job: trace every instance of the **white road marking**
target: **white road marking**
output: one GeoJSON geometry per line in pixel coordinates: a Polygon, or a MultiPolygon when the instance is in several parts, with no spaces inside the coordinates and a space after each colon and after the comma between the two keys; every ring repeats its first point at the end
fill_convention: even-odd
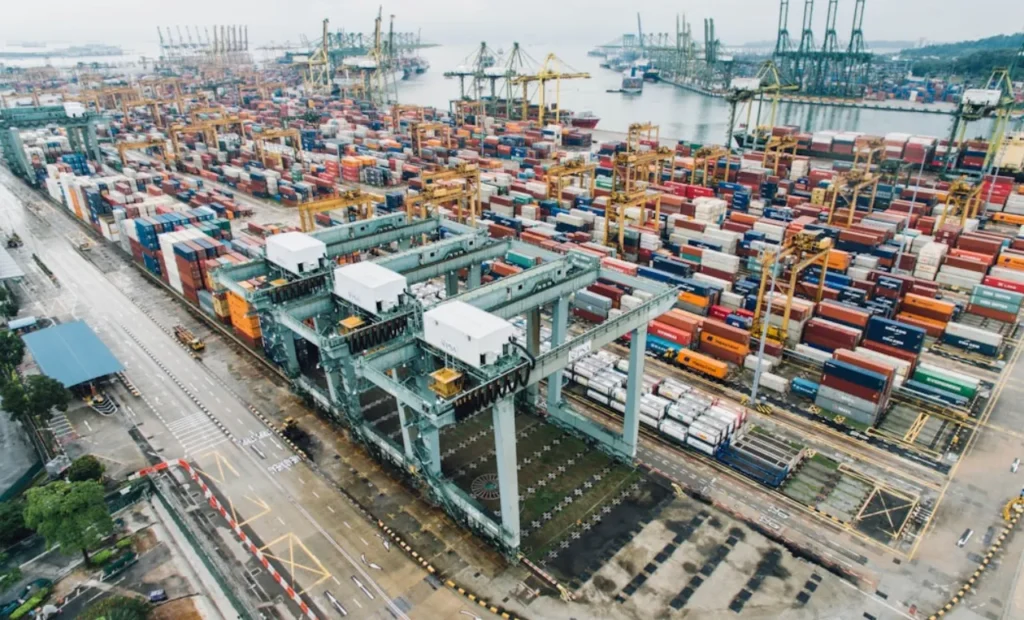
{"type": "Polygon", "coordinates": [[[197,392],[199,391],[197,387],[191,382],[188,382],[189,387],[191,388],[193,392],[197,392]]]}
{"type": "Polygon", "coordinates": [[[205,379],[211,386],[215,385],[214,381],[207,376],[206,375],[205,379]]]}
{"type": "Polygon", "coordinates": [[[271,443],[279,450],[282,450],[282,448],[277,442],[272,439],[270,439],[271,443]]]}
{"type": "Polygon", "coordinates": [[[299,482],[304,485],[307,483],[300,477],[299,478],[299,482]]]}
{"type": "Polygon", "coordinates": [[[279,516],[278,515],[277,519],[282,525],[286,525],[285,521],[279,516]]]}
{"type": "Polygon", "coordinates": [[[369,546],[369,544],[364,538],[360,537],[361,542],[365,545],[368,546],[369,546]]]}
{"type": "Polygon", "coordinates": [[[327,509],[333,514],[335,513],[334,509],[330,506],[327,506],[327,509]]]}
{"type": "Polygon", "coordinates": [[[215,396],[215,398],[216,402],[221,403],[222,403],[221,399],[220,398],[215,396]]]}
{"type": "Polygon", "coordinates": [[[353,601],[361,610],[363,607],[358,600],[354,596],[353,601]]]}
{"type": "Polygon", "coordinates": [[[320,496],[314,491],[312,493],[315,497],[319,499],[320,496]]]}
{"type": "Polygon", "coordinates": [[[93,428],[92,430],[91,426],[87,420],[83,420],[84,423],[90,432],[92,432],[93,428]]]}
{"type": "Polygon", "coordinates": [[[343,523],[346,527],[347,528],[351,530],[352,528],[350,524],[346,521],[343,521],[343,523]]]}
{"type": "Polygon", "coordinates": [[[341,585],[340,581],[335,577],[337,576],[332,575],[332,578],[335,583],[340,586],[341,585]]]}

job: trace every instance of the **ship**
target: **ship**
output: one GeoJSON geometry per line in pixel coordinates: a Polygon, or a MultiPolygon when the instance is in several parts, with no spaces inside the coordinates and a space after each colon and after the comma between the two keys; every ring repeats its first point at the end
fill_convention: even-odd
{"type": "Polygon", "coordinates": [[[625,94],[638,94],[642,93],[644,80],[642,70],[638,70],[635,66],[622,72],[621,92],[625,94]]]}
{"type": "Polygon", "coordinates": [[[428,61],[418,56],[401,58],[401,66],[403,73],[402,79],[407,80],[417,75],[421,75],[427,71],[430,65],[428,61]]]}
{"type": "Polygon", "coordinates": [[[660,69],[654,67],[651,60],[647,58],[642,58],[634,61],[633,65],[638,71],[642,72],[642,76],[645,81],[656,82],[660,81],[660,69]]]}
{"type": "Polygon", "coordinates": [[[570,122],[572,126],[587,129],[595,129],[601,118],[597,116],[590,111],[585,111],[577,115],[572,115],[570,122]]]}

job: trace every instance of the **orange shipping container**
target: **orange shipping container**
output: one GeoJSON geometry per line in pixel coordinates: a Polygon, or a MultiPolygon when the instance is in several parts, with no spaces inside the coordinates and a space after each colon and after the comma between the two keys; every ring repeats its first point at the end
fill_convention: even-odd
{"type": "Polygon", "coordinates": [[[709,306],[709,301],[707,297],[699,296],[693,293],[685,292],[679,295],[678,299],[682,302],[691,305],[703,308],[709,306]]]}
{"type": "Polygon", "coordinates": [[[951,317],[955,310],[955,306],[952,302],[948,302],[911,293],[909,293],[904,296],[902,305],[904,309],[911,308],[919,308],[932,311],[947,318],[951,317]]]}
{"type": "Polygon", "coordinates": [[[896,315],[897,320],[919,327],[925,330],[927,335],[933,337],[938,338],[944,333],[946,324],[943,322],[906,312],[902,312],[896,315]]]}
{"type": "Polygon", "coordinates": [[[1017,270],[1024,270],[1024,256],[1016,255],[1005,252],[1002,252],[998,258],[997,265],[1017,270]]]}
{"type": "Polygon", "coordinates": [[[710,333],[702,332],[700,337],[700,341],[720,347],[738,355],[745,356],[750,354],[750,347],[718,336],[710,333]]]}
{"type": "MultiPolygon", "coordinates": [[[[829,252],[827,265],[829,269],[844,272],[850,267],[850,255],[846,252],[841,250],[833,249],[829,252]]],[[[822,261],[820,259],[815,263],[820,265],[822,261]]]]}
{"type": "Polygon", "coordinates": [[[728,373],[728,365],[724,362],[694,351],[684,350],[678,354],[676,362],[685,367],[719,379],[724,379],[728,373]]]}

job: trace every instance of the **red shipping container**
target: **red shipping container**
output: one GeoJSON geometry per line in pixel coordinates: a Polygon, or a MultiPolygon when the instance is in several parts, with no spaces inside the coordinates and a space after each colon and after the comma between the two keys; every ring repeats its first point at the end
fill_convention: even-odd
{"type": "Polygon", "coordinates": [[[867,349],[881,353],[899,359],[910,362],[912,371],[918,360],[918,355],[914,353],[879,342],[868,340],[864,340],[861,345],[867,349]]]}
{"type": "Polygon", "coordinates": [[[895,374],[895,368],[883,362],[868,358],[846,349],[839,349],[834,352],[834,358],[840,361],[849,363],[863,369],[878,373],[886,377],[888,382],[886,386],[891,387],[891,382],[895,374]]]}
{"type": "MultiPolygon", "coordinates": [[[[1019,293],[1024,293],[1024,283],[1020,283],[1001,279],[991,276],[986,276],[983,280],[983,284],[990,287],[1011,291],[1019,293]]],[[[133,248],[133,255],[134,253],[134,246],[133,248]]]]}
{"type": "Polygon", "coordinates": [[[598,315],[590,312],[583,309],[574,307],[573,310],[573,314],[591,323],[598,324],[604,322],[605,318],[598,315]]]}
{"type": "Polygon", "coordinates": [[[686,332],[692,335],[700,328],[706,318],[680,309],[674,309],[656,318],[657,321],[667,325],[686,332]]]}
{"type": "Polygon", "coordinates": [[[663,338],[683,347],[689,347],[692,341],[692,334],[681,329],[679,329],[655,320],[648,323],[648,334],[663,338]]]}
{"type": "Polygon", "coordinates": [[[1017,317],[1014,313],[1001,311],[972,304],[968,304],[966,311],[969,313],[999,321],[1006,323],[1014,323],[1017,317]]]}
{"type": "Polygon", "coordinates": [[[982,273],[986,273],[990,265],[971,258],[948,256],[945,259],[944,264],[953,267],[964,269],[975,272],[982,273]]]}
{"type": "Polygon", "coordinates": [[[709,317],[718,320],[723,321],[733,312],[729,308],[719,305],[713,305],[709,310],[709,317]]]}
{"type": "Polygon", "coordinates": [[[879,403],[883,395],[883,392],[873,390],[839,378],[833,375],[823,374],[821,378],[821,384],[823,385],[871,402],[875,404],[879,403]]]}
{"type": "Polygon", "coordinates": [[[829,319],[858,326],[862,328],[866,326],[871,314],[866,311],[835,302],[824,300],[818,304],[817,312],[819,316],[829,319]]]}

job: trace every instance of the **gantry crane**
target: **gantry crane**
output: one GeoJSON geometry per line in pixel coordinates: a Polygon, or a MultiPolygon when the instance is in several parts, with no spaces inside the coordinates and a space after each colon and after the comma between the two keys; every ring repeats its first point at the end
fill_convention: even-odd
{"type": "Polygon", "coordinates": [[[744,146],[747,146],[747,141],[753,138],[750,147],[755,147],[762,135],[766,137],[771,134],[771,129],[775,124],[779,100],[783,92],[798,90],[798,85],[784,83],[779,67],[771,60],[765,60],[753,78],[733,78],[725,96],[730,105],[730,112],[725,143],[728,149],[733,142],[733,132],[735,127],[736,109],[739,104],[746,104],[746,135],[744,146]],[[765,95],[770,96],[771,100],[768,125],[760,125],[760,111],[765,95]],[[753,101],[759,97],[757,122],[758,126],[752,129],[751,120],[753,101]]]}
{"type": "Polygon", "coordinates": [[[412,138],[414,154],[418,157],[422,156],[423,140],[427,137],[427,133],[432,131],[436,133],[434,137],[441,140],[445,148],[451,148],[452,144],[451,137],[451,126],[445,123],[431,122],[423,122],[415,121],[410,124],[410,134],[412,138]]]}
{"type": "Polygon", "coordinates": [[[485,115],[485,106],[483,101],[473,101],[451,100],[450,106],[456,127],[462,127],[466,125],[466,118],[467,114],[473,114],[477,117],[485,115]]]}
{"type": "Polygon", "coordinates": [[[799,144],[797,138],[792,135],[773,136],[769,137],[764,147],[764,152],[762,160],[762,167],[772,170],[774,175],[778,176],[778,171],[784,155],[788,152],[795,157],[799,144]]]}
{"type": "Polygon", "coordinates": [[[866,188],[871,187],[871,197],[867,207],[868,215],[873,212],[877,194],[877,188],[879,181],[878,175],[859,168],[837,175],[833,180],[829,192],[831,196],[829,200],[828,223],[832,225],[839,196],[846,190],[852,195],[848,198],[844,196],[849,211],[845,227],[849,228],[853,223],[854,217],[857,211],[857,202],[861,192],[866,188]]]}
{"type": "Polygon", "coordinates": [[[355,208],[355,219],[364,220],[374,216],[374,205],[385,200],[383,196],[367,192],[360,189],[348,189],[330,197],[314,201],[302,203],[298,205],[300,220],[300,227],[303,232],[309,232],[316,229],[315,214],[344,209],[349,212],[355,208]]]}
{"type": "Polygon", "coordinates": [[[649,123],[632,123],[628,128],[626,146],[627,152],[631,152],[639,150],[641,141],[646,140],[654,143],[655,147],[660,146],[660,126],[649,123]]]}
{"type": "Polygon", "coordinates": [[[319,45],[309,56],[305,63],[306,69],[303,73],[304,90],[308,96],[315,93],[329,94],[331,90],[331,77],[332,73],[330,57],[328,48],[329,42],[328,28],[329,20],[325,18],[322,22],[322,37],[319,45]]]}
{"type": "Polygon", "coordinates": [[[166,139],[162,138],[154,138],[146,140],[120,142],[116,144],[122,165],[127,167],[127,160],[126,151],[133,150],[142,150],[152,148],[160,148],[162,153],[160,159],[166,162],[168,161],[168,155],[166,139]]]}
{"type": "Polygon", "coordinates": [[[298,161],[303,161],[303,153],[301,143],[301,136],[299,130],[295,129],[266,129],[260,132],[252,132],[252,137],[254,145],[254,150],[258,160],[266,165],[265,160],[267,154],[266,143],[277,143],[278,140],[284,139],[287,146],[290,140],[290,145],[295,152],[295,156],[298,161]]]}
{"type": "Polygon", "coordinates": [[[168,132],[172,145],[172,156],[181,162],[181,149],[178,136],[182,134],[194,134],[202,136],[208,146],[216,144],[217,140],[216,135],[212,128],[206,123],[198,123],[200,124],[182,125],[175,125],[169,128],[168,132]]]}
{"type": "Polygon", "coordinates": [[[127,121],[131,109],[141,107],[145,107],[149,108],[155,126],[162,129],[163,124],[160,109],[161,101],[157,99],[145,98],[141,98],[130,101],[125,99],[122,100],[122,110],[127,121]]]}
{"type": "Polygon", "coordinates": [[[604,245],[609,246],[609,233],[610,225],[614,221],[616,225],[616,247],[620,253],[625,254],[625,245],[626,211],[630,208],[639,208],[642,226],[645,222],[648,198],[655,200],[656,213],[660,213],[660,193],[655,193],[649,197],[645,189],[636,189],[629,191],[612,191],[605,214],[604,237],[603,241],[604,245]]]}
{"type": "Polygon", "coordinates": [[[658,147],[648,151],[620,152],[615,155],[613,159],[614,165],[612,169],[612,189],[619,189],[621,180],[621,188],[627,192],[632,191],[638,183],[655,184],[660,183],[660,176],[666,165],[674,160],[675,152],[667,147],[658,147]]]}
{"type": "Polygon", "coordinates": [[[942,213],[937,222],[936,229],[941,228],[950,216],[959,216],[959,224],[961,228],[965,226],[967,219],[976,217],[979,211],[983,200],[981,196],[982,183],[973,184],[967,181],[966,176],[961,176],[950,184],[942,213]]]}
{"type": "Polygon", "coordinates": [[[189,110],[189,115],[191,119],[192,123],[198,123],[213,119],[199,119],[200,114],[209,116],[216,115],[220,117],[226,117],[227,115],[226,109],[222,106],[218,105],[206,106],[196,107],[189,110]]]}
{"type": "Polygon", "coordinates": [[[392,104],[391,109],[392,131],[397,134],[400,128],[400,122],[404,113],[409,112],[413,112],[413,118],[409,122],[426,122],[425,113],[423,106],[408,104],[404,105],[396,104],[392,104]]]}
{"type": "Polygon", "coordinates": [[[587,162],[581,157],[577,157],[562,162],[545,170],[545,177],[547,184],[547,197],[556,199],[561,203],[564,190],[567,184],[577,180],[580,187],[588,188],[588,195],[594,195],[596,184],[596,164],[587,162]]]}
{"type": "MultiPolygon", "coordinates": [[[[701,186],[706,187],[710,187],[709,183],[717,179],[718,175],[717,171],[718,167],[718,163],[722,158],[726,158],[726,163],[724,177],[728,179],[729,159],[730,150],[722,147],[713,145],[708,145],[699,148],[694,153],[694,174],[696,174],[696,168],[699,164],[702,168],[701,186]]],[[[695,179],[691,179],[691,183],[695,183],[695,179]]]]}
{"type": "MultiPolygon", "coordinates": [[[[822,299],[832,244],[832,240],[819,231],[799,231],[780,249],[766,249],[761,258],[761,276],[751,333],[759,337],[768,322],[767,336],[784,344],[788,335],[788,326],[799,275],[811,265],[820,264],[822,269],[818,282],[814,301],[819,303],[822,299]],[[785,296],[783,315],[780,326],[773,326],[766,316],[771,317],[772,308],[767,308],[767,299],[771,284],[785,296]],[[789,267],[789,279],[787,284],[784,277],[784,269],[789,267]],[[783,281],[777,282],[781,274],[783,281]]],[[[771,305],[775,306],[774,296],[771,305]]]]}
{"type": "Polygon", "coordinates": [[[416,195],[408,197],[406,201],[408,213],[412,218],[418,206],[420,218],[427,217],[426,208],[428,204],[439,204],[456,202],[456,218],[462,223],[467,210],[470,225],[474,225],[481,214],[480,170],[476,165],[463,163],[451,168],[421,174],[420,178],[423,184],[423,191],[416,195]]]}
{"type": "Polygon", "coordinates": [[[511,77],[511,84],[521,84],[523,88],[522,108],[523,120],[528,119],[529,99],[528,86],[535,81],[538,85],[538,125],[543,126],[546,106],[546,86],[548,82],[554,81],[556,85],[555,118],[555,124],[560,123],[560,84],[563,79],[589,79],[591,74],[584,72],[565,72],[560,69],[565,64],[553,53],[547,55],[541,68],[536,74],[511,77]]]}
{"type": "Polygon", "coordinates": [[[220,118],[207,120],[201,123],[209,127],[213,133],[214,145],[219,141],[219,127],[237,127],[240,141],[244,141],[246,136],[245,132],[246,120],[236,116],[228,116],[220,118]]]}
{"type": "Polygon", "coordinates": [[[880,138],[872,138],[860,146],[855,148],[854,155],[854,159],[852,167],[855,169],[863,166],[865,170],[870,172],[873,165],[880,164],[885,158],[885,142],[880,138]]]}

